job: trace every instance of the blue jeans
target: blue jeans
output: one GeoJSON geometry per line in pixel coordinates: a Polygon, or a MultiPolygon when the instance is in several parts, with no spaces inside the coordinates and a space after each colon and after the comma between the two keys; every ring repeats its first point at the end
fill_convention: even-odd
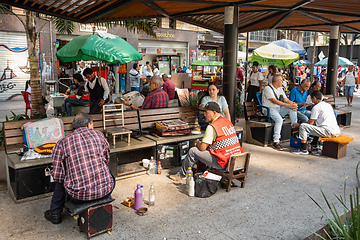
{"type": "Polygon", "coordinates": [[[299,122],[303,123],[308,122],[311,116],[311,111],[306,110],[304,111],[297,111],[297,117],[299,121],[299,122]]]}
{"type": "Polygon", "coordinates": [[[62,110],[65,111],[70,116],[72,111],[72,107],[75,106],[83,106],[89,104],[90,102],[86,100],[81,99],[67,98],[62,106],[62,110]]]}
{"type": "Polygon", "coordinates": [[[352,97],[354,92],[355,86],[356,85],[351,85],[353,86],[345,86],[344,91],[345,89],[345,97],[352,97]]]}
{"type": "Polygon", "coordinates": [[[271,119],[275,122],[274,130],[273,141],[277,143],[278,142],[280,141],[282,125],[283,123],[283,117],[287,114],[289,114],[291,122],[291,126],[292,125],[297,122],[297,112],[290,109],[286,107],[282,106],[280,107],[272,108],[271,106],[270,111],[270,115],[271,119]]]}
{"type": "Polygon", "coordinates": [[[131,87],[131,91],[136,91],[140,92],[141,91],[141,87],[131,87]]]}

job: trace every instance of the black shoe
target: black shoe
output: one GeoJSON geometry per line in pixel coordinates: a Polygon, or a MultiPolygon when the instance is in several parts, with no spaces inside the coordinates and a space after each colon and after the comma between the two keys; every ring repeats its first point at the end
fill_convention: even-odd
{"type": "Polygon", "coordinates": [[[53,223],[54,224],[58,224],[62,222],[61,216],[60,214],[56,214],[56,215],[51,214],[50,210],[47,210],[44,214],[45,219],[53,223]]]}
{"type": "Polygon", "coordinates": [[[274,149],[281,151],[283,151],[283,149],[279,142],[275,143],[275,141],[272,146],[273,146],[274,149]]]}

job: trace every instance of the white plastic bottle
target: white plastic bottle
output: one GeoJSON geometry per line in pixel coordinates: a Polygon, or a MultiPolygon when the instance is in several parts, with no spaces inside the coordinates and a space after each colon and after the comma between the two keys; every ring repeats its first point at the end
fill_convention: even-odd
{"type": "Polygon", "coordinates": [[[154,206],[155,204],[155,196],[154,183],[151,183],[151,186],[149,192],[149,206],[154,206]]]}
{"type": "Polygon", "coordinates": [[[189,188],[189,184],[191,179],[192,176],[193,178],[193,175],[192,168],[189,166],[186,172],[186,186],[187,190],[189,188]]]}
{"type": "Polygon", "coordinates": [[[149,175],[154,175],[155,173],[155,161],[153,157],[152,156],[149,164],[149,172],[148,170],[149,175]]]}
{"type": "Polygon", "coordinates": [[[193,197],[195,194],[195,182],[193,177],[192,176],[189,183],[189,187],[188,192],[189,196],[193,197]]]}

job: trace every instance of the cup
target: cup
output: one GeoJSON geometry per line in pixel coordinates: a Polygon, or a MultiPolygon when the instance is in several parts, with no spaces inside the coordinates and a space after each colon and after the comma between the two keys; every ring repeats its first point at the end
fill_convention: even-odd
{"type": "Polygon", "coordinates": [[[142,160],[143,166],[143,167],[148,168],[149,166],[149,164],[150,160],[148,159],[144,159],[142,160]]]}

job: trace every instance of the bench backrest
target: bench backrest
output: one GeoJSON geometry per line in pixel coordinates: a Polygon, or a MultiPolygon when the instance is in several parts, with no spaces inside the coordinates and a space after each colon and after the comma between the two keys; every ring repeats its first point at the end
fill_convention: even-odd
{"type": "Polygon", "coordinates": [[[254,118],[258,118],[259,110],[259,103],[254,101],[250,102],[245,102],[245,112],[246,120],[249,120],[254,118]]]}
{"type": "MultiPolygon", "coordinates": [[[[124,111],[124,127],[132,130],[139,129],[138,112],[141,120],[141,128],[155,128],[155,121],[163,121],[175,119],[180,119],[188,123],[194,123],[199,111],[197,107],[177,107],[173,108],[151,109],[142,109],[138,111],[124,111]]],[[[18,151],[24,145],[24,141],[21,126],[28,122],[33,122],[39,119],[32,119],[30,120],[25,120],[10,122],[4,122],[3,127],[4,131],[5,147],[6,153],[13,151],[18,151]]],[[[74,117],[60,117],[64,124],[65,137],[73,132],[72,122],[74,117]]],[[[92,116],[94,127],[93,128],[103,132],[103,118],[102,114],[93,114],[92,116]]],[[[121,124],[122,126],[122,120],[116,117],[114,117],[113,121],[109,121],[105,124],[107,129],[112,129],[117,127],[121,124]]]]}

